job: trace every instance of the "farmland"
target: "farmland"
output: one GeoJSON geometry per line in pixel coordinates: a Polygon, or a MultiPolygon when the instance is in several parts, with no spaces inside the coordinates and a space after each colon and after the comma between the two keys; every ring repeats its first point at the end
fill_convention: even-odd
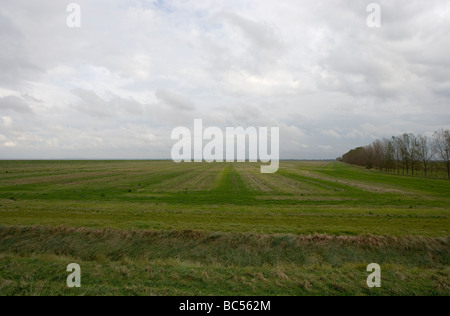
{"type": "Polygon", "coordinates": [[[178,164],[167,161],[1,161],[0,166],[0,295],[324,295],[450,295],[450,180],[391,175],[335,162],[281,162],[280,169],[276,174],[261,174],[258,164],[245,163],[225,164],[178,164]],[[68,289],[65,283],[67,265],[73,261],[81,265],[83,276],[81,289],[68,289]],[[368,289],[366,266],[373,262],[380,264],[383,270],[383,287],[375,289],[368,289]]]}

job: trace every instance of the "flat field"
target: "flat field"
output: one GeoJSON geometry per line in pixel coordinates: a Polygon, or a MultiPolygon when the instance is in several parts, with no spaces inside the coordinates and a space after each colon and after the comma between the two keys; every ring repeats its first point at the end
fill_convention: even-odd
{"type": "Polygon", "coordinates": [[[384,174],[335,162],[282,162],[277,174],[260,174],[259,164],[177,164],[167,161],[0,161],[0,295],[446,295],[450,294],[450,180],[384,174]],[[82,288],[70,289],[66,287],[66,266],[77,262],[82,268],[82,288]],[[382,288],[369,289],[366,284],[369,263],[378,263],[382,268],[382,288]]]}

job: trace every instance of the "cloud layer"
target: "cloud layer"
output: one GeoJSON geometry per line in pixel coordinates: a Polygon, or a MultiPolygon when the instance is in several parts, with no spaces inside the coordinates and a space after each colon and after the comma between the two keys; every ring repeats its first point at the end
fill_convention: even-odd
{"type": "Polygon", "coordinates": [[[378,1],[382,9],[382,28],[367,28],[367,5],[375,1],[317,0],[246,0],[214,1],[179,0],[80,0],[82,28],[70,28],[66,25],[68,1],[40,0],[4,0],[0,9],[0,153],[0,159],[32,158],[95,158],[118,159],[169,158],[173,143],[170,138],[172,129],[180,125],[191,127],[195,118],[203,119],[204,124],[224,128],[228,126],[280,126],[281,157],[286,159],[335,158],[355,146],[369,143],[372,139],[407,132],[430,134],[438,128],[450,128],[450,58],[450,3],[446,0],[378,1]]]}

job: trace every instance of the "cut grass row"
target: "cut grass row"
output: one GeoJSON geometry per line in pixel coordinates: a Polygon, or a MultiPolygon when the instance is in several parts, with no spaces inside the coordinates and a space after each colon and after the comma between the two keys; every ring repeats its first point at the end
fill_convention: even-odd
{"type": "MultiPolygon", "coordinates": [[[[107,200],[120,202],[135,201],[175,204],[183,203],[194,205],[206,204],[265,205],[323,205],[372,206],[376,205],[395,206],[399,205],[441,207],[449,206],[450,200],[450,181],[443,180],[403,177],[374,173],[341,164],[329,164],[330,166],[307,167],[310,175],[303,173],[303,164],[282,163],[280,171],[275,175],[262,175],[254,172],[258,166],[251,164],[219,164],[215,165],[197,164],[172,165],[168,162],[131,162],[135,169],[131,172],[124,161],[122,168],[117,161],[114,168],[96,170],[86,162],[85,172],[52,176],[42,174],[38,177],[29,177],[14,168],[23,177],[14,179],[2,178],[0,182],[0,199],[31,200],[90,200],[94,203],[107,200]],[[252,186],[252,182],[259,183],[259,187],[252,186]],[[261,199],[262,195],[270,198],[261,199]]],[[[0,175],[9,165],[0,162],[0,175]]]]}
{"type": "Polygon", "coordinates": [[[1,201],[0,222],[4,225],[16,225],[25,226],[32,225],[104,228],[170,230],[184,230],[188,229],[209,232],[228,232],[285,233],[304,234],[325,233],[333,235],[353,235],[368,234],[392,236],[419,236],[442,237],[449,236],[450,220],[443,210],[413,209],[396,209],[374,208],[361,210],[360,208],[306,207],[301,209],[297,207],[281,208],[277,206],[268,206],[262,210],[257,206],[244,206],[237,208],[233,205],[226,206],[220,205],[213,206],[163,205],[140,203],[123,203],[120,210],[115,202],[105,202],[94,205],[90,202],[80,202],[67,204],[63,202],[53,203],[38,201],[31,203],[27,201],[1,201]]]}

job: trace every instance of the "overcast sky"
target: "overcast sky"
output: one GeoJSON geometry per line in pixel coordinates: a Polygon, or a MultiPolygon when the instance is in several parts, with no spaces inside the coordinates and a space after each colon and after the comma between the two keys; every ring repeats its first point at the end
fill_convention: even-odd
{"type": "Polygon", "coordinates": [[[169,158],[172,145],[171,132],[177,126],[192,127],[194,118],[201,118],[207,126],[280,127],[281,158],[336,158],[353,147],[370,143],[373,139],[409,132],[430,134],[439,128],[450,128],[450,0],[400,0],[378,1],[382,9],[382,28],[367,27],[367,4],[377,1],[353,0],[90,0],[69,1],[57,0],[2,0],[0,6],[0,159],[38,159],[97,158],[116,159],[169,158]],[[81,5],[81,28],[68,28],[66,6],[75,1],[81,5]]]}

